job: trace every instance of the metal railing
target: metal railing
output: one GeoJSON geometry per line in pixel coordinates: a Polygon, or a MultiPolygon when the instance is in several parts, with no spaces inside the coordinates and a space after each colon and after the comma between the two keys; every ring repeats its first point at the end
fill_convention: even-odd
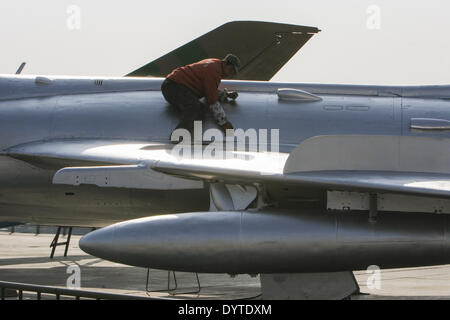
{"type": "Polygon", "coordinates": [[[61,296],[70,297],[74,297],[77,301],[81,298],[104,300],[173,300],[168,298],[153,297],[111,293],[104,292],[90,291],[78,289],[72,289],[38,285],[10,282],[0,281],[0,299],[5,301],[7,289],[18,291],[18,299],[23,301],[23,292],[29,292],[36,293],[36,299],[41,300],[43,294],[48,294],[55,295],[56,300],[60,300],[61,296]]]}

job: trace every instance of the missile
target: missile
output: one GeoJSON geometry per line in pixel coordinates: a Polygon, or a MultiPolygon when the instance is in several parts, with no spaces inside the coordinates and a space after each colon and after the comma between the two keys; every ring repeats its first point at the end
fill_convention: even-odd
{"type": "Polygon", "coordinates": [[[91,255],[107,260],[139,267],[188,272],[242,274],[271,273],[332,272],[352,270],[363,270],[372,264],[383,268],[394,268],[446,264],[450,263],[449,219],[447,215],[384,212],[379,214],[376,222],[370,221],[367,213],[333,212],[312,211],[308,212],[276,211],[231,211],[229,212],[201,212],[156,216],[121,222],[90,233],[80,239],[80,248],[91,255]]]}

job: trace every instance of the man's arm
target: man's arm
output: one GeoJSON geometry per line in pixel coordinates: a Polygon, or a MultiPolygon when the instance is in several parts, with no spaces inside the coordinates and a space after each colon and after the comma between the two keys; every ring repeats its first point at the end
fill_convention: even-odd
{"type": "Polygon", "coordinates": [[[203,81],[204,94],[208,105],[212,105],[213,104],[219,100],[219,94],[218,87],[220,83],[220,77],[217,76],[219,75],[211,74],[205,74],[203,81]]]}
{"type": "Polygon", "coordinates": [[[210,105],[210,109],[212,113],[214,118],[219,126],[223,126],[224,125],[228,122],[227,119],[225,112],[219,101],[216,102],[210,105]]]}
{"type": "Polygon", "coordinates": [[[222,107],[220,103],[221,102],[217,102],[211,105],[210,104],[210,109],[217,123],[222,129],[224,131],[227,129],[233,129],[233,127],[231,123],[227,120],[225,112],[222,107]]]}
{"type": "Polygon", "coordinates": [[[230,122],[227,120],[225,112],[222,107],[219,100],[219,92],[218,88],[221,81],[219,72],[211,72],[206,74],[203,81],[205,93],[205,97],[214,118],[219,126],[224,130],[233,128],[230,122]]]}
{"type": "Polygon", "coordinates": [[[227,129],[233,129],[233,125],[227,119],[227,115],[226,117],[225,111],[219,101],[217,101],[217,102],[210,105],[209,104],[209,109],[210,109],[213,115],[213,116],[217,123],[222,129],[224,131],[227,129]]]}

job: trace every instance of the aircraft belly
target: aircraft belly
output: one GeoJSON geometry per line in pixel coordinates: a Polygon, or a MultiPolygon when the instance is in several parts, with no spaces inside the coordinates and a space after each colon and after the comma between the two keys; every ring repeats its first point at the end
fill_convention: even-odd
{"type": "Polygon", "coordinates": [[[82,185],[78,187],[63,185],[53,185],[51,181],[55,171],[39,168],[22,161],[3,156],[0,159],[0,220],[12,220],[22,222],[46,224],[88,226],[104,226],[124,219],[141,217],[151,215],[178,212],[184,212],[184,210],[207,210],[209,205],[208,191],[204,189],[194,190],[175,190],[171,191],[159,190],[140,190],[117,188],[104,188],[88,185],[82,185]]]}
{"type": "Polygon", "coordinates": [[[0,192],[7,201],[0,202],[0,220],[5,221],[14,217],[13,221],[50,225],[66,225],[99,227],[123,220],[155,215],[167,214],[177,212],[185,212],[185,210],[207,210],[209,205],[208,192],[196,190],[181,193],[173,191],[163,191],[148,190],[137,192],[133,190],[111,189],[106,190],[94,187],[87,187],[83,186],[71,191],[63,188],[51,189],[46,193],[41,192],[37,189],[18,189],[15,193],[7,192],[1,187],[0,192]],[[17,196],[20,192],[21,196],[17,196]]]}

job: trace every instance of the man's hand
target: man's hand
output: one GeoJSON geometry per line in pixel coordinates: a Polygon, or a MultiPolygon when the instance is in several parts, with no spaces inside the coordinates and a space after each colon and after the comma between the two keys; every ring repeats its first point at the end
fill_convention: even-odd
{"type": "Polygon", "coordinates": [[[235,91],[229,91],[231,92],[226,91],[227,97],[233,100],[237,99],[238,95],[239,94],[235,91]]]}
{"type": "Polygon", "coordinates": [[[230,101],[228,99],[234,100],[238,98],[238,93],[235,91],[228,91],[225,87],[223,91],[219,90],[218,92],[219,96],[219,101],[223,103],[230,103],[230,101]]]}

